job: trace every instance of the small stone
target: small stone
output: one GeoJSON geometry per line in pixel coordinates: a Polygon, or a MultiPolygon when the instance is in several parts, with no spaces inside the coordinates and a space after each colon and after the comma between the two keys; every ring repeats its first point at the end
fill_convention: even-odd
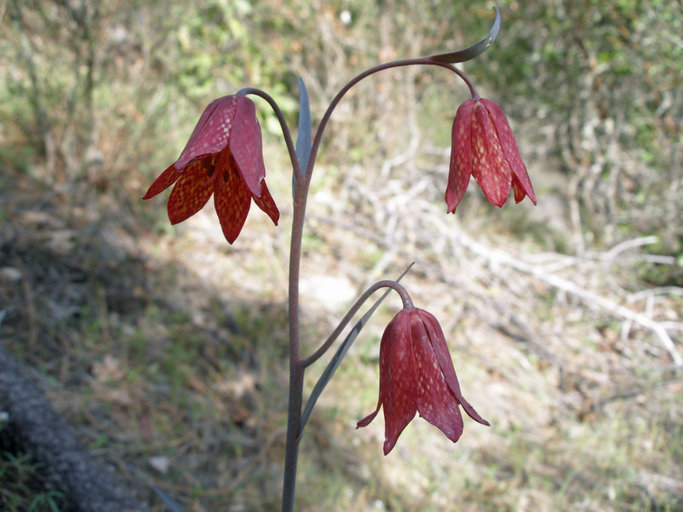
{"type": "Polygon", "coordinates": [[[0,281],[10,282],[12,283],[17,282],[22,279],[22,274],[20,270],[16,268],[12,267],[4,267],[0,269],[0,281]]]}
{"type": "Polygon", "coordinates": [[[171,462],[169,458],[165,456],[156,456],[148,458],[148,462],[152,468],[162,474],[166,474],[170,466],[171,462]]]}

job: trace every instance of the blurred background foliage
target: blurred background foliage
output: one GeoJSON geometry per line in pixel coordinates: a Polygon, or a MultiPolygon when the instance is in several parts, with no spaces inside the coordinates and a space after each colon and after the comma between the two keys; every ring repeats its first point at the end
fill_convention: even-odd
{"type": "MultiPolygon", "coordinates": [[[[487,33],[493,18],[490,3],[459,0],[211,0],[203,2],[147,0],[0,0],[0,184],[4,255],[16,255],[20,230],[12,224],[10,202],[17,187],[42,191],[47,199],[32,202],[44,208],[56,201],[68,220],[86,210],[85,221],[102,228],[102,219],[120,224],[135,244],[152,244],[159,255],[169,248],[163,237],[171,235],[162,209],[138,201],[151,180],[178,156],[202,109],[214,98],[247,87],[263,88],[277,99],[292,127],[296,126],[298,75],[307,84],[315,126],[330,99],[351,76],[378,62],[439,53],[470,45],[487,33]]],[[[615,294],[656,286],[678,291],[683,283],[681,136],[683,21],[680,2],[673,0],[499,1],[503,25],[497,42],[480,59],[463,65],[482,95],[500,103],[508,114],[539,197],[539,207],[492,211],[475,190],[458,210],[459,227],[497,239],[533,244],[536,251],[587,258],[623,243],[648,244],[648,254],[615,269],[615,294]]],[[[311,207],[313,212],[355,229],[373,231],[380,216],[368,190],[381,194],[389,182],[422,188],[441,210],[454,112],[467,95],[466,87],[441,70],[409,68],[383,73],[361,83],[339,104],[320,153],[321,181],[314,183],[314,194],[326,187],[360,218],[336,218],[335,206],[311,207]]],[[[94,265],[113,260],[117,272],[131,273],[116,285],[136,289],[133,299],[119,297],[121,318],[144,311],[145,322],[171,324],[173,357],[164,357],[162,367],[175,388],[192,389],[203,370],[190,368],[211,349],[213,356],[262,367],[280,364],[283,354],[268,349],[263,330],[282,323],[281,310],[262,326],[245,305],[223,318],[220,297],[200,302],[201,314],[219,317],[212,326],[227,322],[235,333],[229,349],[204,339],[209,349],[192,347],[181,339],[194,331],[196,318],[180,306],[170,316],[152,301],[160,298],[138,268],[103,245],[77,261],[94,265]]],[[[530,503],[559,510],[586,489],[567,447],[577,438],[591,454],[590,430],[580,418],[575,425],[562,425],[549,451],[522,448],[529,442],[515,422],[504,445],[514,451],[506,463],[498,461],[494,450],[483,454],[490,487],[477,490],[478,481],[465,478],[458,488],[473,510],[525,510],[519,494],[504,486],[510,474],[513,486],[538,488],[567,497],[548,502],[532,496],[530,503]],[[528,473],[527,457],[544,471],[528,473]]],[[[396,491],[396,480],[376,474],[379,463],[370,462],[358,469],[354,460],[327,460],[323,449],[315,463],[323,470],[307,473],[302,510],[351,509],[363,501],[366,510],[430,510],[429,494],[443,491],[436,483],[425,484],[422,497],[396,491]],[[358,496],[341,482],[351,479],[358,496]]],[[[233,485],[216,477],[208,483],[176,469],[175,492],[194,486],[189,503],[195,509],[223,503],[224,495],[206,489],[222,483],[231,502],[252,504],[235,510],[275,509],[279,471],[276,457],[233,485]]],[[[266,165],[278,198],[289,199],[286,158],[276,117],[261,102],[258,109],[265,135],[266,165]]],[[[151,393],[143,379],[161,379],[149,336],[156,331],[137,318],[133,335],[121,326],[127,352],[140,358],[140,369],[125,378],[151,393]]],[[[264,418],[255,437],[272,449],[274,439],[262,432],[282,425],[283,405],[250,388],[248,409],[264,418]]],[[[620,502],[620,510],[673,510],[669,497],[641,499],[625,485],[600,504],[620,502]]],[[[599,425],[601,434],[614,436],[612,447],[629,443],[634,411],[628,410],[599,425]]],[[[83,339],[102,330],[97,287],[77,315],[83,339]]],[[[207,430],[247,421],[221,417],[210,403],[197,402],[190,422],[207,430]]],[[[664,447],[668,434],[680,442],[679,427],[669,434],[665,423],[651,430],[667,464],[680,456],[680,448],[664,447]]],[[[98,358],[117,344],[71,346],[85,369],[93,367],[87,351],[98,358]]],[[[381,244],[358,258],[362,269],[377,269],[387,256],[381,244]]],[[[256,449],[238,435],[229,439],[230,448],[202,445],[197,450],[224,450],[241,454],[256,449]]],[[[307,240],[308,257],[318,257],[324,230],[314,229],[307,240]]],[[[183,275],[175,260],[161,270],[168,288],[183,275]]],[[[20,328],[22,315],[5,319],[20,341],[36,332],[20,328]]],[[[177,439],[173,416],[160,414],[168,438],[177,439]]],[[[314,440],[318,449],[339,433],[329,426],[314,440]]],[[[541,317],[558,313],[550,303],[531,307],[541,317]]],[[[49,253],[40,239],[31,246],[31,255],[49,253]]],[[[211,474],[210,462],[193,460],[193,467],[211,474]]],[[[621,466],[607,478],[633,477],[621,466]]],[[[175,410],[193,402],[182,391],[175,410]]],[[[323,249],[325,257],[340,258],[343,250],[323,249]]],[[[678,415],[665,392],[663,410],[678,415]]],[[[275,377],[262,370],[258,377],[273,385],[275,377]]],[[[356,363],[348,372],[368,373],[365,365],[356,363]]],[[[275,248],[266,257],[282,257],[283,250],[275,248]]],[[[613,326],[603,322],[597,329],[609,333],[613,326]]],[[[646,458],[641,446],[626,448],[646,458]]],[[[337,411],[324,410],[333,424],[337,411]]],[[[225,375],[240,374],[229,364],[225,375]]],[[[45,360],[64,349],[56,346],[45,360]]],[[[67,323],[48,330],[58,333],[67,323]]],[[[278,203],[287,214],[286,200],[278,203]]]]}
{"type": "MultiPolygon", "coordinates": [[[[199,110],[216,95],[232,93],[244,86],[256,86],[272,93],[295,125],[297,76],[302,76],[310,91],[314,117],[351,75],[378,61],[432,54],[472,43],[488,30],[492,16],[489,5],[452,1],[409,1],[345,2],[212,1],[190,6],[174,2],[9,1],[4,5],[0,110],[4,123],[0,152],[4,164],[25,172],[41,170],[44,181],[124,186],[136,169],[147,178],[171,159],[167,147],[181,148],[199,110]]],[[[465,65],[484,94],[502,103],[519,130],[541,154],[556,158],[552,166],[569,178],[563,194],[568,201],[572,235],[566,251],[584,253],[587,241],[610,246],[624,239],[655,233],[659,236],[658,253],[673,256],[681,254],[681,228],[677,219],[681,209],[680,143],[681,85],[680,47],[683,25],[675,1],[586,1],[576,2],[500,2],[505,27],[496,45],[479,60],[465,65]]],[[[375,77],[350,94],[331,125],[327,155],[347,154],[356,162],[391,158],[408,146],[415,154],[448,145],[451,112],[442,105],[457,106],[467,92],[447,74],[410,68],[375,77]]],[[[263,108],[266,129],[275,134],[280,130],[272,114],[263,108]]]]}

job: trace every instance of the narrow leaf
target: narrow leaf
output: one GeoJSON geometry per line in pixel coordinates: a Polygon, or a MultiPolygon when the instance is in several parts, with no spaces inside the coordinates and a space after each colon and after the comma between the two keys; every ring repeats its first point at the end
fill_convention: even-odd
{"type": "Polygon", "coordinates": [[[471,60],[483,53],[495,40],[500,29],[501,20],[499,10],[494,6],[495,16],[495,20],[487,36],[482,40],[467,48],[458,51],[431,56],[430,59],[441,62],[448,63],[459,63],[471,60]]]}
{"type": "MultiPolygon", "coordinates": [[[[392,290],[388,289],[382,295],[354,326],[330,361],[317,382],[308,399],[302,415],[301,425],[299,435],[300,437],[317,400],[339,366],[344,357],[356,339],[359,333],[382,302],[392,290]]],[[[412,262],[398,278],[396,282],[400,281],[412,267],[412,262]]]]}
{"type": "MultiPolygon", "coordinates": [[[[299,89],[299,114],[297,131],[296,154],[302,174],[306,172],[311,150],[312,138],[312,127],[309,100],[307,91],[304,82],[299,76],[296,81],[299,89]]],[[[296,187],[296,174],[293,178],[294,187],[296,187]]]]}

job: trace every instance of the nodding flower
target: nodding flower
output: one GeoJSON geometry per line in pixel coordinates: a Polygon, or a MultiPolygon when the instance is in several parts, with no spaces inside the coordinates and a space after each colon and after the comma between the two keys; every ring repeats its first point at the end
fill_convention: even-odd
{"type": "Polygon", "coordinates": [[[470,175],[474,177],[490,203],[500,208],[504,205],[512,187],[517,204],[526,196],[536,205],[535,194],[525,166],[522,160],[515,139],[502,108],[490,100],[479,98],[472,98],[463,103],[458,109],[453,126],[449,176],[445,197],[449,213],[454,212],[464,195],[470,180],[470,175]]]}
{"type": "Polygon", "coordinates": [[[265,184],[265,167],[263,159],[261,133],[253,102],[246,97],[232,95],[214,100],[203,112],[185,148],[176,162],[167,168],[151,185],[143,199],[150,199],[175,183],[167,204],[168,215],[172,225],[182,222],[202,209],[213,193],[215,208],[225,237],[230,244],[236,240],[245,222],[252,200],[278,225],[279,211],[265,184]]]}
{"type": "Polygon", "coordinates": [[[417,413],[442,431],[450,441],[457,442],[463,431],[463,421],[459,406],[474,420],[485,425],[489,425],[463,397],[460,388],[443,332],[436,318],[425,310],[410,307],[398,313],[385,329],[380,346],[380,375],[379,398],[375,411],[357,423],[357,427],[367,426],[376,416],[380,408],[384,407],[385,427],[385,440],[383,448],[385,456],[392,450],[400,434],[417,413]]]}

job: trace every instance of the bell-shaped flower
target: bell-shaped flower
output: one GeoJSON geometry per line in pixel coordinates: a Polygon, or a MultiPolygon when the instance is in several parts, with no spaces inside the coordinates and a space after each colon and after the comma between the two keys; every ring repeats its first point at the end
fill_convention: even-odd
{"type": "Polygon", "coordinates": [[[505,115],[500,106],[489,100],[480,98],[474,98],[465,102],[458,108],[452,130],[452,142],[448,182],[445,197],[449,213],[454,212],[464,195],[470,180],[470,175],[474,177],[490,203],[501,208],[506,201],[512,187],[517,204],[526,196],[536,205],[535,194],[524,163],[521,158],[515,139],[505,115]]]}
{"type": "Polygon", "coordinates": [[[385,455],[391,451],[401,433],[417,412],[425,419],[440,429],[450,441],[457,442],[463,431],[463,421],[459,406],[463,407],[470,417],[481,424],[489,425],[463,397],[460,388],[443,332],[436,318],[425,310],[410,307],[398,313],[385,329],[380,346],[380,375],[379,398],[375,411],[357,423],[357,427],[367,426],[376,416],[380,408],[384,407],[385,427],[385,439],[383,450],[385,455]]]}
{"type": "Polygon", "coordinates": [[[252,200],[269,216],[276,225],[279,219],[279,211],[270,194],[265,182],[265,167],[263,159],[261,133],[253,102],[245,96],[225,96],[210,103],[201,116],[185,148],[176,162],[166,169],[152,184],[142,199],[150,199],[175,183],[167,204],[168,217],[173,225],[182,222],[199,211],[214,193],[214,205],[225,237],[230,244],[234,242],[244,225],[252,200]]]}

